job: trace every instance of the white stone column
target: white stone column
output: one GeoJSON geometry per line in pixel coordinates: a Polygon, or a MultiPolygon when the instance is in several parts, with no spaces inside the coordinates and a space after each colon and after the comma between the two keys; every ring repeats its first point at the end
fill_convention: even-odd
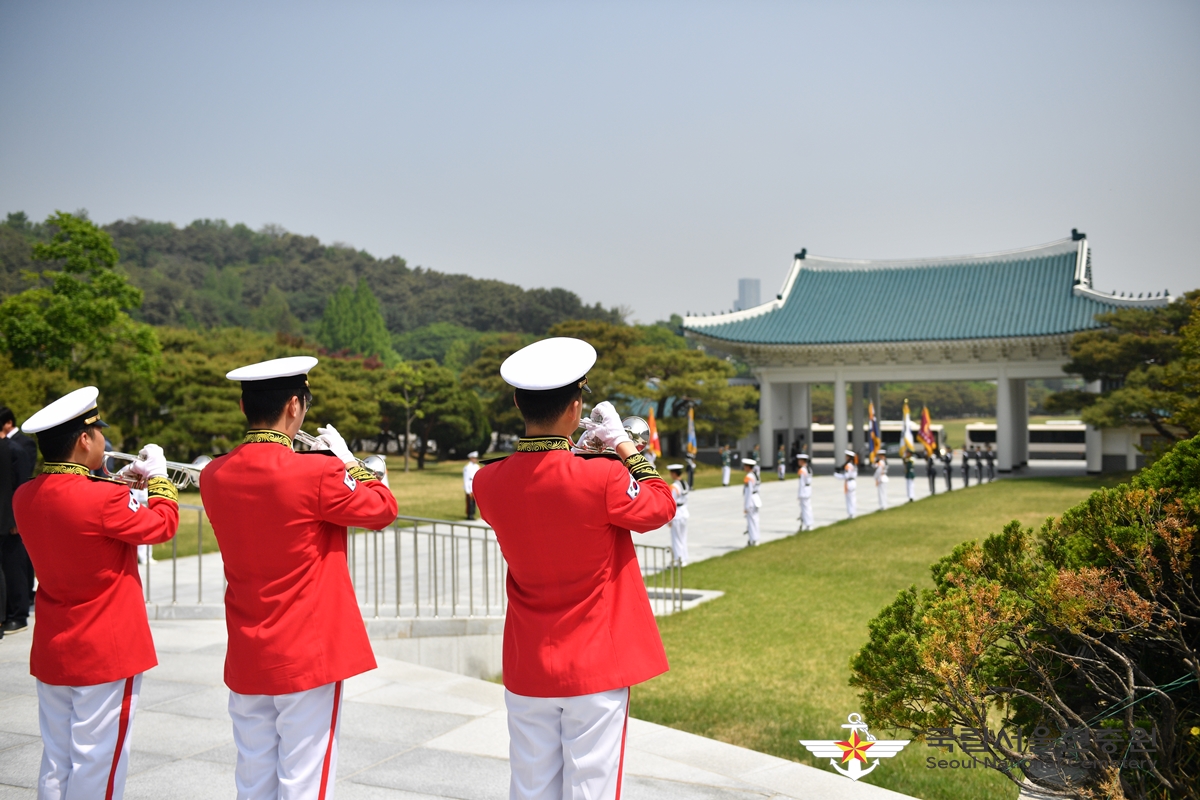
{"type": "Polygon", "coordinates": [[[1002,366],[997,381],[997,434],[996,438],[997,450],[997,470],[1007,473],[1012,471],[1014,462],[1013,433],[1013,414],[1011,385],[1004,368],[1002,366]]]}
{"type": "Polygon", "coordinates": [[[793,383],[791,387],[791,409],[792,439],[802,437],[807,451],[811,456],[811,416],[809,384],[805,383],[793,383]]]}
{"type": "Polygon", "coordinates": [[[1014,444],[1014,466],[1025,466],[1028,462],[1028,424],[1029,420],[1028,407],[1028,402],[1025,379],[1010,379],[1012,386],[1012,397],[1014,444]]]}
{"type": "Polygon", "coordinates": [[[846,426],[847,422],[846,397],[846,383],[839,373],[834,379],[833,404],[833,432],[834,462],[839,465],[844,458],[843,452],[848,446],[846,426]]]}
{"type": "Polygon", "coordinates": [[[861,454],[865,443],[865,435],[863,429],[865,417],[865,408],[864,391],[866,387],[864,383],[853,383],[852,388],[852,421],[851,442],[855,452],[861,454]]]}
{"type": "MultiPolygon", "coordinates": [[[[1103,434],[1101,430],[1088,424],[1085,433],[1085,441],[1087,468],[1088,474],[1099,474],[1103,467],[1103,434]]],[[[1098,380],[1087,383],[1085,388],[1088,393],[1100,394],[1102,388],[1102,382],[1098,380]]]]}
{"type": "Polygon", "coordinates": [[[774,447],[772,430],[774,421],[773,400],[773,384],[761,377],[759,382],[760,394],[760,413],[759,444],[761,463],[763,467],[769,466],[773,461],[774,447]]]}

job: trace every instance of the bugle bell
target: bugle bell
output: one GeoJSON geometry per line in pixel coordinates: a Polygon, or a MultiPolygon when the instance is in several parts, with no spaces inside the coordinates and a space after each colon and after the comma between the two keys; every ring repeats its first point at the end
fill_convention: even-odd
{"type": "MultiPolygon", "coordinates": [[[[649,425],[645,419],[637,416],[629,416],[622,419],[623,426],[639,453],[644,451],[649,442],[649,425]]],[[[574,447],[577,452],[590,453],[597,453],[614,452],[613,450],[604,446],[594,435],[585,430],[574,447]]],[[[581,419],[581,427],[593,420],[581,419]]]]}

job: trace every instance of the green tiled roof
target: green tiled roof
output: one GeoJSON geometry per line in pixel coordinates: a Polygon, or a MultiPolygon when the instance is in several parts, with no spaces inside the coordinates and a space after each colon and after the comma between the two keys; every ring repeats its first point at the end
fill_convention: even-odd
{"type": "Polygon", "coordinates": [[[785,284],[784,297],[753,309],[711,316],[687,317],[685,329],[718,340],[750,344],[832,344],[1026,337],[1068,333],[1098,327],[1093,316],[1126,303],[1091,290],[1086,241],[1065,240],[1044,246],[984,256],[893,262],[849,261],[819,257],[797,258],[785,284]]]}

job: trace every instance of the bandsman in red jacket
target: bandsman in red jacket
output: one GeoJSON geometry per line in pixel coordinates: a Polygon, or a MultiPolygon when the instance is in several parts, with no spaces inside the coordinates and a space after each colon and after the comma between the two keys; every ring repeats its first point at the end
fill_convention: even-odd
{"type": "Polygon", "coordinates": [[[502,378],[515,388],[514,400],[526,423],[526,433],[512,456],[483,468],[474,477],[474,490],[481,515],[493,528],[508,565],[507,588],[508,603],[503,644],[503,673],[510,739],[510,799],[584,798],[609,800],[620,797],[630,686],[667,671],[668,665],[629,532],[652,531],[670,522],[677,508],[670,489],[632,443],[611,403],[603,402],[594,408],[588,434],[616,452],[614,456],[586,457],[573,454],[569,437],[580,426],[583,388],[597,353],[586,341],[556,337],[536,343],[512,355],[501,367],[502,378]]]}
{"type": "Polygon", "coordinates": [[[318,363],[313,357],[290,357],[234,369],[226,377],[242,383],[241,406],[250,428],[242,444],[205,467],[200,491],[221,551],[228,585],[225,600],[228,642],[224,679],[230,690],[229,708],[238,755],[235,776],[238,800],[333,797],[343,680],[376,667],[347,566],[347,525],[378,530],[394,522],[398,506],[386,483],[358,463],[333,425],[317,430],[328,449],[297,454],[291,446],[312,401],[306,374],[318,363]]]}
{"type": "Polygon", "coordinates": [[[75,390],[34,414],[21,427],[24,432],[36,434],[44,462],[42,474],[18,489],[13,500],[14,515],[38,578],[30,669],[37,683],[43,753],[38,783],[38,800],[81,798],[117,800],[123,796],[129,756],[130,728],[139,696],[142,673],[157,664],[137,566],[137,547],[169,541],[178,528],[177,489],[167,477],[165,457],[158,445],[146,445],[128,471],[148,482],[148,502],[140,503],[125,482],[90,475],[104,463],[105,445],[95,386],[75,390]]]}

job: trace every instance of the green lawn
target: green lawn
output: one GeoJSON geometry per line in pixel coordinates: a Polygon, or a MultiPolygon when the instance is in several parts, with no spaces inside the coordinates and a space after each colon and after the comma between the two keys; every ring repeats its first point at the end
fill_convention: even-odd
{"type": "MultiPolygon", "coordinates": [[[[635,690],[632,711],[637,717],[823,768],[797,743],[799,738],[826,739],[841,735],[847,714],[859,709],[855,692],[847,684],[850,658],[866,640],[868,621],[905,586],[930,586],[929,565],[963,541],[986,537],[1014,518],[1031,527],[1086,498],[1102,481],[1089,478],[1005,480],[925,500],[685,567],[683,586],[724,591],[725,596],[688,612],[658,620],[672,670],[635,690]]],[[[886,763],[864,780],[919,797],[940,800],[1016,798],[1015,787],[990,770],[950,771],[925,769],[925,758],[939,752],[915,742],[891,763],[886,763]]]]}

